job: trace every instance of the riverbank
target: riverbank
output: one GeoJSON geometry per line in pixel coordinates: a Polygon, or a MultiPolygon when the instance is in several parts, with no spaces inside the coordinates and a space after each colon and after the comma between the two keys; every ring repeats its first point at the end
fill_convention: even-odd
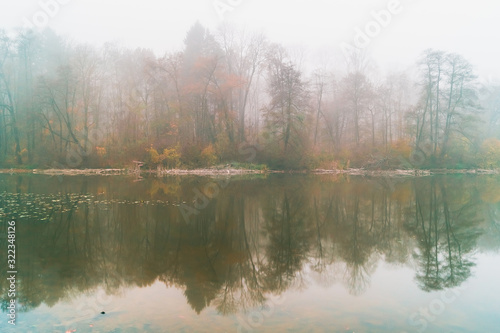
{"type": "Polygon", "coordinates": [[[222,168],[218,169],[214,168],[209,168],[205,169],[170,169],[148,170],[120,169],[35,169],[31,170],[23,169],[0,169],[0,174],[34,174],[74,176],[79,176],[84,175],[88,176],[95,175],[105,176],[122,175],[144,175],[151,174],[159,176],[178,175],[197,175],[201,176],[208,175],[231,175],[260,174],[271,173],[274,171],[264,170],[241,169],[229,168],[222,168]]]}
{"type": "Polygon", "coordinates": [[[331,170],[317,169],[309,172],[315,174],[343,174],[355,176],[382,176],[386,177],[397,176],[422,176],[439,175],[452,174],[491,175],[500,174],[500,170],[474,169],[431,169],[427,170],[419,169],[405,169],[383,170],[356,169],[336,170],[331,170]]]}
{"type": "Polygon", "coordinates": [[[105,176],[120,175],[143,175],[150,174],[159,176],[180,175],[213,176],[224,175],[228,176],[237,175],[283,173],[292,174],[313,174],[324,175],[328,174],[339,175],[364,176],[401,177],[415,177],[435,175],[453,174],[490,175],[500,174],[500,169],[491,170],[485,169],[433,169],[429,170],[411,169],[379,170],[357,169],[353,168],[349,169],[321,169],[297,171],[298,170],[262,170],[248,169],[226,168],[206,168],[202,169],[171,169],[149,170],[117,169],[36,169],[32,170],[26,169],[0,169],[0,174],[34,174],[74,176],[79,176],[84,175],[88,176],[95,175],[105,176]]]}

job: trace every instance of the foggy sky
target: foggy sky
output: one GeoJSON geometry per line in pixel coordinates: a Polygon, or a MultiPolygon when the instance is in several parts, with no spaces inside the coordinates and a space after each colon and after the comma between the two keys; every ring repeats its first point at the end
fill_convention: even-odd
{"type": "Polygon", "coordinates": [[[116,42],[123,46],[152,48],[158,54],[181,49],[187,30],[197,20],[213,31],[223,22],[232,22],[248,30],[264,32],[271,41],[282,43],[286,46],[305,48],[308,61],[331,67],[342,61],[341,45],[354,45],[354,38],[364,41],[359,32],[371,28],[372,37],[363,46],[366,53],[385,70],[403,70],[412,65],[423,50],[433,48],[462,54],[471,62],[483,79],[500,79],[500,50],[497,34],[500,29],[500,1],[494,0],[465,1],[461,0],[301,0],[198,0],[170,1],[148,0],[135,1],[69,0],[24,0],[20,1],[1,1],[0,6],[0,28],[12,29],[32,24],[38,19],[38,25],[51,27],[57,33],[77,42],[86,42],[98,45],[107,42],[116,42]],[[388,19],[380,10],[387,11],[389,6],[399,9],[388,19]],[[375,12],[381,15],[384,24],[376,23],[375,12]]]}

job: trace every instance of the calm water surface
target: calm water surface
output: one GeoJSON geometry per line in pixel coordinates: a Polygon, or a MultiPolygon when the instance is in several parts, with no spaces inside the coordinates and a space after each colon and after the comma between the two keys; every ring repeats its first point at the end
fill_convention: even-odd
{"type": "Polygon", "coordinates": [[[230,178],[184,177],[136,179],[132,177],[62,177],[35,175],[0,175],[0,252],[2,260],[0,282],[2,306],[0,332],[496,332],[500,331],[500,176],[448,176],[415,178],[378,178],[290,175],[271,175],[266,177],[230,178]],[[15,329],[7,323],[7,220],[16,219],[17,293],[18,310],[15,329]]]}

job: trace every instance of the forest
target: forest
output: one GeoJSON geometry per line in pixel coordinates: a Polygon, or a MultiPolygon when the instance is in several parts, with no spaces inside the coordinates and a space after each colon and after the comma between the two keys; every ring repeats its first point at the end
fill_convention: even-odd
{"type": "Polygon", "coordinates": [[[249,167],[279,169],[341,169],[355,167],[378,169],[414,168],[500,168],[500,85],[482,80],[475,73],[473,65],[460,54],[433,49],[423,50],[412,70],[382,74],[375,71],[369,58],[360,51],[346,56],[346,61],[330,66],[305,66],[301,56],[257,33],[250,33],[227,25],[212,32],[197,22],[187,32],[182,49],[159,56],[147,49],[128,49],[109,43],[99,47],[71,42],[48,30],[41,32],[22,30],[15,33],[0,30],[0,168],[38,169],[99,168],[128,168],[136,161],[143,161],[148,168],[194,168],[233,164],[249,167]]]}

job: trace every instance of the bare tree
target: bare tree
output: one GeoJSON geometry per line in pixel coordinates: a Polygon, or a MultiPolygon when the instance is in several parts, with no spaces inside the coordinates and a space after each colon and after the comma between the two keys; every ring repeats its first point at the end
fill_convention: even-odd
{"type": "Polygon", "coordinates": [[[294,68],[294,65],[287,61],[283,50],[278,49],[274,58],[270,59],[269,64],[269,87],[268,91],[271,98],[271,103],[264,109],[264,113],[267,123],[267,128],[277,140],[283,143],[283,154],[287,153],[291,143],[295,148],[303,144],[300,133],[304,130],[304,125],[308,111],[309,99],[309,94],[306,84],[301,77],[301,73],[294,68]]]}

